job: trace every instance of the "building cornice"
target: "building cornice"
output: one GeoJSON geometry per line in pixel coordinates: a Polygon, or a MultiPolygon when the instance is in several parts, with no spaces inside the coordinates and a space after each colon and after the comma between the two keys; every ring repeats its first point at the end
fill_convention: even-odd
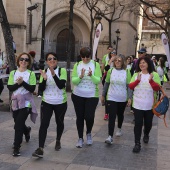
{"type": "Polygon", "coordinates": [[[10,28],[15,28],[22,29],[26,29],[26,25],[16,24],[10,24],[10,28]]]}

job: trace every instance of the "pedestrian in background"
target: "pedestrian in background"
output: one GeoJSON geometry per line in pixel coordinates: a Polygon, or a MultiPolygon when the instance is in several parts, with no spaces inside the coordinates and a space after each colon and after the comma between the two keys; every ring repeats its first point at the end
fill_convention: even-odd
{"type": "Polygon", "coordinates": [[[57,127],[57,132],[55,148],[57,151],[61,148],[61,144],[60,140],[64,129],[64,118],[67,108],[67,100],[66,89],[67,73],[65,68],[61,68],[57,65],[58,63],[58,59],[56,54],[52,52],[46,54],[46,62],[48,66],[48,67],[45,71],[40,70],[41,75],[40,79],[39,88],[43,93],[41,105],[41,121],[39,131],[39,146],[32,155],[33,156],[42,158],[43,156],[44,151],[43,151],[46,138],[47,134],[47,130],[49,126],[50,122],[53,112],[54,110],[55,115],[55,119],[57,127]]]}
{"type": "Polygon", "coordinates": [[[113,51],[113,47],[109,45],[107,48],[107,54],[104,55],[102,59],[102,64],[101,69],[103,75],[104,73],[104,69],[109,60],[109,53],[113,51]]]}
{"type": "MultiPolygon", "coordinates": [[[[165,80],[164,81],[165,77],[165,74],[167,74],[167,71],[165,66],[165,62],[163,58],[161,57],[160,56],[157,67],[156,68],[156,72],[158,73],[160,80],[161,86],[163,86],[163,84],[165,80]]],[[[158,94],[158,101],[160,99],[161,95],[161,91],[159,91],[158,94]]]]}
{"type": "Polygon", "coordinates": [[[149,142],[149,134],[152,127],[152,123],[153,117],[152,108],[156,99],[157,93],[156,93],[160,88],[160,79],[158,73],[154,72],[149,58],[147,57],[142,57],[138,59],[138,62],[136,66],[136,72],[133,76],[129,85],[130,89],[134,90],[133,95],[133,104],[132,104],[134,112],[135,120],[134,132],[135,140],[135,145],[132,152],[136,153],[140,152],[141,148],[141,145],[140,138],[141,140],[142,128],[144,124],[143,134],[144,132],[143,140],[144,144],[149,142]]]}
{"type": "MultiPolygon", "coordinates": [[[[131,74],[129,70],[126,70],[126,62],[124,58],[119,56],[115,56],[113,62],[113,68],[110,69],[107,73],[106,81],[104,85],[101,101],[103,104],[106,96],[108,112],[109,113],[108,132],[108,137],[105,141],[105,143],[112,144],[113,142],[113,136],[115,125],[116,116],[117,114],[118,122],[118,129],[116,133],[117,138],[118,137],[122,136],[122,126],[124,118],[124,111],[126,107],[128,99],[131,98],[126,94],[131,94],[129,93],[128,92],[128,85],[130,81],[131,77],[131,74]]],[[[131,103],[129,103],[130,102],[131,102],[130,99],[128,105],[129,107],[131,103]]]]}
{"type": "MultiPolygon", "coordinates": [[[[3,58],[3,53],[0,48],[0,76],[1,76],[3,72],[4,71],[2,70],[7,68],[7,65],[4,63],[3,58]]],[[[3,81],[1,77],[0,80],[0,96],[1,98],[1,94],[4,88],[3,81]]],[[[0,103],[3,103],[3,101],[0,97],[0,103]]]]}
{"type": "MultiPolygon", "coordinates": [[[[109,60],[105,62],[107,63],[105,63],[106,65],[104,69],[104,73],[102,77],[102,82],[103,86],[104,86],[107,73],[107,71],[111,68],[113,68],[113,62],[116,55],[116,53],[117,52],[113,51],[109,53],[109,60]]],[[[107,106],[107,100],[104,101],[106,102],[102,104],[105,106],[104,120],[108,120],[109,118],[109,116],[107,106]]]]}
{"type": "Polygon", "coordinates": [[[30,138],[31,127],[26,125],[25,123],[29,114],[31,114],[31,119],[35,124],[35,120],[37,116],[37,113],[36,108],[32,94],[34,92],[36,85],[36,80],[35,73],[29,70],[31,66],[32,62],[32,60],[31,56],[27,53],[21,53],[17,58],[17,66],[18,66],[17,70],[10,71],[10,75],[8,80],[8,84],[7,86],[10,91],[13,92],[11,99],[12,101],[12,110],[14,121],[14,128],[15,132],[14,139],[14,145],[13,156],[20,156],[20,149],[23,138],[24,133],[25,137],[26,142],[29,142],[30,138]]]}
{"type": "Polygon", "coordinates": [[[101,79],[101,71],[99,63],[92,60],[91,59],[91,49],[87,47],[83,47],[80,51],[80,55],[82,60],[78,63],[75,64],[73,69],[72,76],[72,82],[74,86],[73,91],[71,96],[74,106],[76,114],[76,122],[78,134],[79,139],[76,145],[77,148],[82,148],[84,141],[83,135],[84,129],[84,119],[86,123],[86,128],[87,145],[92,145],[93,141],[92,140],[92,134],[91,134],[94,122],[95,112],[99,99],[99,91],[98,84],[100,83],[101,79]]]}

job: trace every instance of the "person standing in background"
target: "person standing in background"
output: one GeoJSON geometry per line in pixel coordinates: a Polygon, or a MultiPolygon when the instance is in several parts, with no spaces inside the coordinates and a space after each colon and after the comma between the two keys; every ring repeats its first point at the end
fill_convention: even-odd
{"type": "MultiPolygon", "coordinates": [[[[4,64],[3,57],[3,52],[1,50],[0,48],[0,77],[3,72],[4,71],[2,70],[7,68],[7,66],[8,65],[4,64]]],[[[0,95],[1,97],[1,94],[4,88],[3,81],[1,77],[0,80],[0,95]]],[[[0,103],[3,103],[3,100],[0,98],[0,103]]]]}

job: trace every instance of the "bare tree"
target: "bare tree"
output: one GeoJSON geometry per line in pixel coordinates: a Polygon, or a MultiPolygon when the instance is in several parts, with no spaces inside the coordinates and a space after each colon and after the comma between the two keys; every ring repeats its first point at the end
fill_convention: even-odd
{"type": "Polygon", "coordinates": [[[143,16],[141,17],[146,18],[151,21],[160,29],[164,31],[167,35],[170,40],[170,0],[151,0],[153,1],[145,0],[132,0],[133,8],[135,13],[138,15],[143,16]],[[142,9],[142,13],[139,12],[139,10],[135,10],[135,9],[139,9],[135,7],[138,6],[142,9]]]}
{"type": "Polygon", "coordinates": [[[119,19],[120,19],[121,16],[125,9],[126,5],[125,1],[123,0],[113,0],[111,1],[101,0],[101,6],[99,6],[104,8],[102,8],[96,7],[95,9],[98,14],[100,15],[108,21],[109,25],[109,45],[111,45],[112,44],[111,39],[112,35],[111,34],[112,23],[119,19]]]}
{"type": "Polygon", "coordinates": [[[2,0],[0,0],[0,9],[1,25],[4,38],[6,51],[8,63],[9,63],[9,67],[10,71],[15,69],[15,58],[13,46],[13,39],[9,23],[7,17],[6,13],[2,0]]]}
{"type": "Polygon", "coordinates": [[[90,12],[90,19],[91,23],[90,36],[90,47],[92,50],[92,46],[93,36],[94,24],[96,12],[94,11],[96,11],[95,8],[96,8],[98,3],[100,0],[84,0],[83,5],[85,5],[90,12]]]}

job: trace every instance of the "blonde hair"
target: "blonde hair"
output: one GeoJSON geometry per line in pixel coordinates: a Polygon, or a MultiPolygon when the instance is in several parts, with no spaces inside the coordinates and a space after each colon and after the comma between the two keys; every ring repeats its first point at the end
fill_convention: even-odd
{"type": "Polygon", "coordinates": [[[126,62],[125,57],[117,56],[115,56],[113,64],[114,67],[116,68],[115,62],[117,59],[121,59],[121,69],[127,70],[126,69],[127,66],[126,62]]]}
{"type": "Polygon", "coordinates": [[[21,54],[17,56],[16,61],[17,66],[20,67],[19,61],[20,59],[23,55],[27,55],[29,59],[29,63],[27,67],[27,69],[30,69],[32,65],[32,61],[33,63],[31,55],[25,52],[21,53],[21,54]]]}

